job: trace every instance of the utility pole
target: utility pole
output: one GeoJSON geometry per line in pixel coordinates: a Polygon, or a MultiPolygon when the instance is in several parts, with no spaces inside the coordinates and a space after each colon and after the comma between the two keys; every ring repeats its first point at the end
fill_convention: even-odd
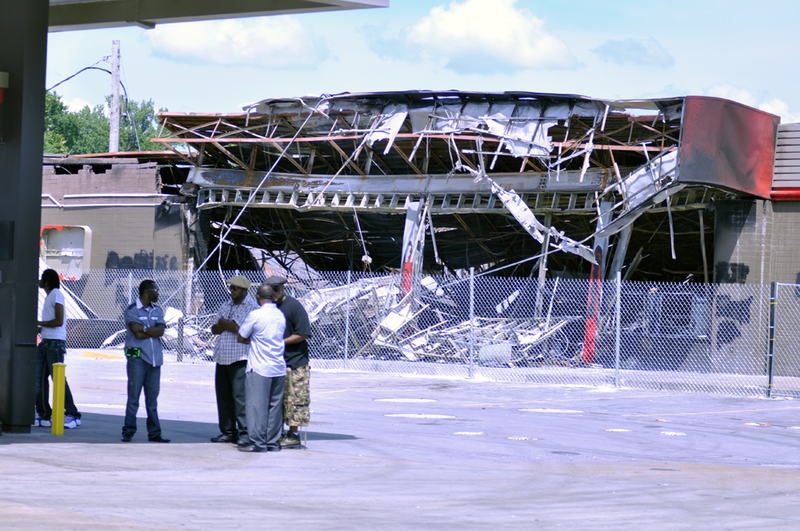
{"type": "Polygon", "coordinates": [[[119,87],[120,77],[120,41],[114,40],[112,44],[111,65],[112,63],[112,77],[110,119],[109,152],[114,153],[119,151],[119,134],[120,112],[119,87]]]}

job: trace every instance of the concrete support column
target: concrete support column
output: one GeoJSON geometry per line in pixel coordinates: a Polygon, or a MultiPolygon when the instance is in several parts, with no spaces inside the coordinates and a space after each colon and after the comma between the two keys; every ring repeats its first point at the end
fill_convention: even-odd
{"type": "Polygon", "coordinates": [[[9,73],[9,87],[4,90],[2,120],[2,143],[0,147],[0,419],[3,431],[22,433],[29,432],[34,415],[35,354],[38,277],[38,249],[40,225],[42,163],[48,11],[48,0],[0,0],[0,71],[9,73]]]}

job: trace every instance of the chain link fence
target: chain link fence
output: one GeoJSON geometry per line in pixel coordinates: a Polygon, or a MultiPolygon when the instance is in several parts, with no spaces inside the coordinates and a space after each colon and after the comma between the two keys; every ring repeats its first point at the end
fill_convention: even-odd
{"type": "Polygon", "coordinates": [[[772,319],[774,336],[770,340],[771,352],[768,353],[767,370],[769,381],[768,385],[772,395],[781,395],[800,396],[800,345],[798,341],[800,329],[800,285],[776,283],[774,287],[774,314],[772,319]]]}
{"type": "MultiPolygon", "coordinates": [[[[800,394],[800,346],[795,339],[800,323],[800,286],[782,284],[775,286],[772,306],[769,286],[732,284],[702,285],[563,279],[501,278],[478,275],[423,277],[413,283],[397,274],[336,273],[288,274],[286,291],[304,304],[312,323],[310,347],[313,367],[552,384],[607,386],[747,395],[800,394]]],[[[218,307],[231,296],[223,279],[242,273],[256,286],[268,276],[261,272],[202,271],[193,275],[181,271],[93,270],[62,280],[68,308],[68,349],[111,352],[124,346],[123,308],[137,298],[139,282],[148,277],[156,280],[169,325],[163,339],[167,359],[187,363],[210,363],[216,337],[209,332],[218,307]]]]}

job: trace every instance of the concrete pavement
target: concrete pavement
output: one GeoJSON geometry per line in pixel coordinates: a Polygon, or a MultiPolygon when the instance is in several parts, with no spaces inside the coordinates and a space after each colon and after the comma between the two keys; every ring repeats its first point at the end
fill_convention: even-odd
{"type": "Polygon", "coordinates": [[[0,529],[150,530],[267,529],[748,529],[759,528],[797,530],[800,520],[800,402],[788,399],[739,398],[593,387],[561,387],[314,370],[312,377],[312,418],[306,450],[285,450],[279,453],[244,454],[231,445],[208,442],[217,433],[212,365],[167,364],[163,369],[159,409],[164,436],[173,440],[170,444],[148,443],[143,418],[132,443],[120,442],[125,400],[125,361],[83,358],[78,350],[67,357],[67,377],[84,420],[82,426],[56,438],[45,428],[33,428],[31,435],[0,435],[0,529]]]}

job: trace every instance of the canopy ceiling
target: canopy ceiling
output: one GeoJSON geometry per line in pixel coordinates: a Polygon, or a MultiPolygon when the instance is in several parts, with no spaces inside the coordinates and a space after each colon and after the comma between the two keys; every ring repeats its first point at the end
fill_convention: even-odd
{"type": "Polygon", "coordinates": [[[51,32],[125,26],[135,26],[151,28],[158,24],[206,20],[289,14],[368,8],[389,7],[389,0],[227,0],[223,2],[217,0],[49,0],[49,28],[51,32]]]}

